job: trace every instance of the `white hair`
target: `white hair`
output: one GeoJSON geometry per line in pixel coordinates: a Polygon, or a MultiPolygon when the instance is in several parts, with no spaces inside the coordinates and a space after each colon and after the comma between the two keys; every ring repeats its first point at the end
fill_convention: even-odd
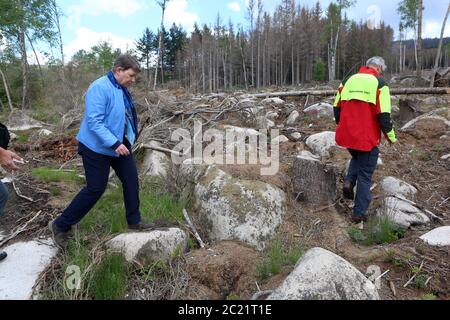
{"type": "Polygon", "coordinates": [[[382,71],[384,71],[388,68],[387,67],[383,58],[378,56],[374,56],[367,60],[366,66],[374,65],[377,66],[381,67],[382,71]]]}

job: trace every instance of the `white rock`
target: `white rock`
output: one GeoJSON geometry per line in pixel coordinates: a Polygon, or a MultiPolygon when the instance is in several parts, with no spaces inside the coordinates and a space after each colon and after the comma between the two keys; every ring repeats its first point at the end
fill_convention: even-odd
{"type": "Polygon", "coordinates": [[[420,239],[421,239],[430,245],[435,246],[450,246],[450,226],[445,226],[433,230],[427,233],[420,237],[420,239]]]}
{"type": "Polygon", "coordinates": [[[12,141],[16,140],[18,136],[16,134],[12,132],[10,132],[10,140],[12,141]]]}
{"type": "Polygon", "coordinates": [[[270,104],[281,105],[285,104],[285,101],[279,98],[275,98],[277,97],[273,98],[267,98],[261,101],[263,102],[260,103],[267,104],[265,103],[270,104]]]}
{"type": "Polygon", "coordinates": [[[273,139],[272,139],[271,143],[274,144],[280,144],[286,142],[290,141],[289,140],[286,136],[282,135],[281,135],[277,137],[273,139]]]}
{"type": "Polygon", "coordinates": [[[8,257],[0,263],[0,300],[28,300],[32,298],[33,292],[33,288],[36,284],[40,276],[49,266],[52,260],[56,255],[58,251],[51,240],[43,241],[19,242],[2,249],[3,251],[7,252],[8,257]]]}
{"type": "Polygon", "coordinates": [[[322,133],[315,134],[310,136],[306,141],[306,145],[316,154],[320,156],[329,156],[329,152],[331,148],[336,147],[337,147],[335,140],[335,132],[320,132],[322,133]]]}
{"type": "Polygon", "coordinates": [[[273,120],[267,119],[266,120],[266,124],[265,128],[268,129],[274,128],[276,126],[275,122],[271,121],[273,120]]]}
{"type": "Polygon", "coordinates": [[[148,232],[125,233],[119,235],[108,242],[107,245],[111,250],[123,253],[127,261],[130,262],[137,260],[143,263],[148,263],[157,260],[169,260],[177,250],[181,250],[181,254],[186,249],[187,243],[187,235],[181,229],[175,228],[170,228],[166,230],[156,230],[148,232]]]}
{"type": "Polygon", "coordinates": [[[396,113],[400,112],[400,108],[396,105],[393,105],[391,108],[391,112],[394,113],[396,113]]]}
{"type": "Polygon", "coordinates": [[[44,137],[52,135],[53,133],[52,131],[45,129],[41,129],[38,133],[38,134],[40,137],[44,137]]]}
{"type": "Polygon", "coordinates": [[[271,111],[267,113],[266,116],[267,119],[274,121],[279,117],[279,114],[277,112],[271,111]]]}
{"type": "Polygon", "coordinates": [[[313,248],[307,252],[298,262],[294,270],[274,292],[269,296],[268,300],[379,300],[380,298],[375,285],[371,282],[358,270],[348,262],[339,256],[331,252],[321,248],[313,248]]]}
{"type": "Polygon", "coordinates": [[[446,103],[446,101],[444,99],[436,97],[432,96],[434,97],[428,97],[423,100],[422,103],[426,105],[436,105],[441,104],[445,105],[446,103]]]}
{"type": "MultiPolygon", "coordinates": [[[[280,189],[260,181],[242,180],[235,178],[214,166],[209,166],[203,176],[194,181],[192,193],[189,197],[193,200],[193,206],[203,222],[202,227],[212,241],[233,240],[240,240],[260,250],[264,249],[265,245],[274,235],[286,212],[286,194],[280,189]]],[[[189,186],[183,189],[188,190],[189,186]]]]}
{"type": "Polygon", "coordinates": [[[377,216],[387,216],[392,220],[394,224],[401,228],[407,229],[411,226],[416,225],[420,225],[429,223],[430,219],[424,213],[414,206],[407,202],[394,197],[385,198],[383,206],[377,210],[377,216]]]}
{"type": "Polygon", "coordinates": [[[290,115],[287,120],[286,123],[287,126],[294,126],[298,120],[300,116],[299,112],[296,110],[294,110],[290,115]]]}
{"type": "Polygon", "coordinates": [[[405,198],[410,200],[414,200],[416,195],[418,191],[415,187],[401,180],[391,176],[383,178],[381,182],[381,189],[384,194],[390,196],[395,195],[399,195],[405,198]]]}
{"type": "MultiPolygon", "coordinates": [[[[143,163],[143,171],[146,176],[155,178],[159,177],[160,178],[167,178],[170,171],[171,164],[171,160],[166,154],[149,148],[146,152],[145,157],[143,163]]],[[[160,144],[154,141],[153,141],[148,144],[158,147],[160,147],[160,144]]]]}
{"type": "Polygon", "coordinates": [[[295,141],[297,141],[301,139],[302,137],[302,135],[298,132],[294,132],[290,134],[290,137],[295,141]]]}
{"type": "Polygon", "coordinates": [[[444,160],[450,160],[450,154],[449,154],[442,156],[441,159],[444,160]]]}
{"type": "Polygon", "coordinates": [[[414,127],[417,122],[424,120],[431,120],[440,121],[442,122],[449,127],[450,127],[450,121],[443,117],[435,115],[422,115],[424,116],[420,116],[410,121],[401,128],[401,130],[405,130],[414,127]]]}
{"type": "Polygon", "coordinates": [[[253,135],[259,136],[261,133],[255,129],[238,127],[229,125],[225,125],[224,128],[227,132],[229,132],[237,134],[243,134],[247,136],[255,136],[253,135]]]}
{"type": "Polygon", "coordinates": [[[333,118],[334,116],[333,106],[331,104],[327,103],[317,103],[305,109],[303,112],[307,114],[316,115],[318,118],[325,117],[333,118]]]}

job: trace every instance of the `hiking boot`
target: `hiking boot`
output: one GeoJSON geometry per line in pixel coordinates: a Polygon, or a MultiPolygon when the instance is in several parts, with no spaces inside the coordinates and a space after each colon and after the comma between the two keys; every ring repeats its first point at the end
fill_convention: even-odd
{"type": "Polygon", "coordinates": [[[363,222],[367,222],[367,217],[366,215],[362,216],[358,215],[352,215],[351,219],[353,223],[357,224],[363,222]]]}
{"type": "Polygon", "coordinates": [[[344,181],[343,190],[343,194],[345,199],[354,200],[354,189],[355,185],[350,181],[344,181]]]}
{"type": "Polygon", "coordinates": [[[66,249],[68,242],[68,232],[64,232],[60,230],[59,230],[54,221],[55,220],[51,220],[48,225],[50,232],[51,230],[52,238],[53,240],[56,245],[62,249],[66,249]]]}
{"type": "Polygon", "coordinates": [[[137,224],[129,225],[128,226],[130,230],[141,231],[145,231],[154,230],[158,228],[164,228],[169,226],[168,222],[162,219],[160,219],[152,222],[148,222],[142,221],[141,222],[137,224]]]}
{"type": "Polygon", "coordinates": [[[0,255],[0,261],[4,260],[7,256],[7,253],[5,252],[1,252],[0,255]]]}

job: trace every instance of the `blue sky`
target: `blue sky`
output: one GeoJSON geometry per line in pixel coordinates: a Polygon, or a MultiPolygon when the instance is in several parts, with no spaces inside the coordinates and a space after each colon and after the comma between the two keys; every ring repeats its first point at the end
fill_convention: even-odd
{"type": "MultiPolygon", "coordinates": [[[[144,29],[148,27],[155,32],[160,24],[161,10],[155,0],[56,0],[65,15],[62,20],[63,39],[65,46],[66,56],[71,57],[78,49],[88,49],[102,40],[106,40],[122,50],[134,46],[134,41],[141,36],[144,29]]],[[[248,0],[170,0],[166,11],[165,24],[168,28],[172,23],[181,24],[185,30],[191,30],[194,23],[203,24],[214,24],[219,12],[223,23],[227,24],[230,18],[235,25],[241,24],[248,28],[248,23],[245,19],[248,0]]],[[[399,0],[357,0],[357,4],[348,10],[348,16],[352,19],[359,21],[367,21],[368,19],[383,20],[395,28],[398,26],[399,20],[396,10],[399,0]]],[[[423,0],[425,8],[424,15],[424,37],[439,37],[441,25],[445,12],[447,0],[423,0]]],[[[264,0],[264,10],[272,13],[282,0],[264,0]]],[[[317,0],[297,0],[297,4],[311,6],[315,4],[317,0]]],[[[448,21],[444,36],[450,36],[450,21],[448,21]]],[[[332,0],[320,0],[321,6],[325,8],[332,0]]]]}

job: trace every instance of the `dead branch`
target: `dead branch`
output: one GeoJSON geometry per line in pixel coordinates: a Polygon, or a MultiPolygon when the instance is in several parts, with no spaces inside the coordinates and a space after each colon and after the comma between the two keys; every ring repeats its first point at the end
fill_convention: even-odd
{"type": "Polygon", "coordinates": [[[423,260],[417,272],[414,273],[414,274],[403,287],[406,288],[416,277],[420,272],[421,271],[424,264],[424,262],[423,260]]]}
{"type": "Polygon", "coordinates": [[[14,181],[14,177],[11,182],[12,182],[13,187],[16,193],[19,197],[31,202],[35,202],[34,201],[33,199],[23,195],[22,194],[18,188],[15,184],[14,181]]]}
{"type": "Polygon", "coordinates": [[[9,236],[8,236],[1,241],[3,242],[0,242],[0,247],[1,247],[8,242],[16,237],[21,233],[25,231],[26,231],[27,226],[37,218],[42,212],[43,211],[40,211],[36,213],[36,215],[22,226],[20,227],[9,236]]]}
{"type": "Polygon", "coordinates": [[[192,230],[194,234],[194,235],[199,243],[201,247],[201,248],[205,248],[205,244],[204,243],[200,237],[188,214],[186,209],[183,209],[183,214],[188,224],[192,230]]]}
{"type": "Polygon", "coordinates": [[[178,156],[182,156],[184,155],[180,152],[174,151],[166,148],[154,146],[146,144],[142,144],[141,147],[142,148],[146,149],[150,149],[163,152],[168,153],[174,154],[178,156]]]}

